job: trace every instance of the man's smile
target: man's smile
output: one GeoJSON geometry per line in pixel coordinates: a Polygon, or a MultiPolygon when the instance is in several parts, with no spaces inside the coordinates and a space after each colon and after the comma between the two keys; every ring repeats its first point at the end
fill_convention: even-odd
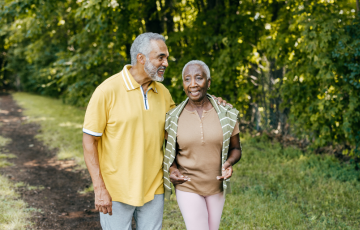
{"type": "Polygon", "coordinates": [[[159,74],[164,75],[166,67],[160,67],[158,70],[158,72],[159,74]]]}

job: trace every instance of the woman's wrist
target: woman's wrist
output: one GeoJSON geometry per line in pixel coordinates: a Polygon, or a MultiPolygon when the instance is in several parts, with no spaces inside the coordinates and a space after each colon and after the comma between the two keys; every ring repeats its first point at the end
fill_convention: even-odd
{"type": "Polygon", "coordinates": [[[228,159],[224,162],[227,163],[231,166],[233,166],[234,163],[233,162],[231,159],[228,159]]]}
{"type": "Polygon", "coordinates": [[[169,171],[170,175],[174,170],[177,170],[178,169],[176,165],[171,165],[173,166],[170,166],[169,171]]]}

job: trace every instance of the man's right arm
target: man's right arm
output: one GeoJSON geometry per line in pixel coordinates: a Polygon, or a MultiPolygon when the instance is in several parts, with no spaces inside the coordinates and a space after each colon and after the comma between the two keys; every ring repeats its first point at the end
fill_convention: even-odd
{"type": "Polygon", "coordinates": [[[84,158],[93,183],[95,195],[95,208],[101,212],[105,214],[109,213],[109,215],[112,215],[112,199],[106,188],[104,181],[101,174],[98,155],[98,142],[101,137],[92,136],[83,132],[83,142],[84,158]]]}

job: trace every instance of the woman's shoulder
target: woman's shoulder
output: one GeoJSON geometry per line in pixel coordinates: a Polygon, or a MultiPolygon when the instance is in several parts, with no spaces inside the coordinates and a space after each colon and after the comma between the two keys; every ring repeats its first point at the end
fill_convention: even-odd
{"type": "Polygon", "coordinates": [[[238,114],[240,112],[235,108],[231,108],[229,105],[230,108],[226,110],[232,113],[238,114]]]}
{"type": "Polygon", "coordinates": [[[226,106],[221,105],[219,106],[220,110],[220,112],[225,113],[234,114],[238,115],[239,111],[235,108],[232,107],[227,104],[226,106]]]}
{"type": "Polygon", "coordinates": [[[175,111],[179,109],[178,107],[179,105],[175,107],[167,112],[166,115],[167,117],[171,116],[170,117],[175,115],[176,114],[175,111]]]}

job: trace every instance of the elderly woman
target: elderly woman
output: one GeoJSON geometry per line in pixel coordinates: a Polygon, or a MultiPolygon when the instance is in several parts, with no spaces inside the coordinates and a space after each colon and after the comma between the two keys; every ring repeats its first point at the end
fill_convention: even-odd
{"type": "Polygon", "coordinates": [[[192,60],[185,65],[182,73],[184,90],[188,98],[166,114],[166,121],[167,143],[164,161],[164,175],[165,197],[169,199],[171,191],[170,180],[174,185],[178,204],[184,219],[187,229],[206,230],[218,230],[225,199],[225,194],[230,192],[229,180],[233,171],[232,166],[241,159],[241,149],[239,137],[239,126],[237,120],[238,111],[227,106],[218,105],[207,92],[211,83],[209,67],[203,61],[192,60]]]}

